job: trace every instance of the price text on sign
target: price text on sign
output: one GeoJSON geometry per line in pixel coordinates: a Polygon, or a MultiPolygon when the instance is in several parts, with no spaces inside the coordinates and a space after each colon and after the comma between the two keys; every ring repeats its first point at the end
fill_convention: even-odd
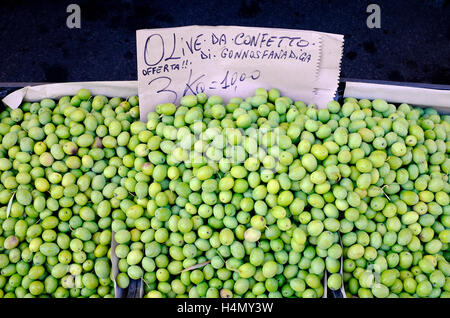
{"type": "Polygon", "coordinates": [[[184,95],[203,93],[210,95],[219,95],[225,98],[248,96],[258,87],[270,88],[275,87],[291,92],[292,97],[309,102],[314,94],[314,85],[317,73],[321,42],[320,34],[309,31],[260,28],[234,27],[215,27],[192,26],[176,28],[141,30],[137,31],[138,76],[141,111],[141,120],[146,120],[147,113],[160,103],[177,103],[184,95]]]}

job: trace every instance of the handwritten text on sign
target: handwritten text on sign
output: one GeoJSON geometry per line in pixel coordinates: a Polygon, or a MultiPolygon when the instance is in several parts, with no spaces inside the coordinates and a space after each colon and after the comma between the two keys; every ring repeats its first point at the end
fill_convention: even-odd
{"type": "Polygon", "coordinates": [[[308,31],[277,29],[221,26],[217,27],[201,26],[189,26],[176,28],[141,30],[137,32],[138,83],[141,113],[141,120],[145,121],[148,112],[154,109],[157,104],[170,102],[178,103],[182,96],[204,92],[209,95],[219,95],[225,98],[250,96],[257,87],[281,89],[295,99],[311,102],[314,95],[314,87],[320,56],[321,37],[319,33],[308,31]]]}

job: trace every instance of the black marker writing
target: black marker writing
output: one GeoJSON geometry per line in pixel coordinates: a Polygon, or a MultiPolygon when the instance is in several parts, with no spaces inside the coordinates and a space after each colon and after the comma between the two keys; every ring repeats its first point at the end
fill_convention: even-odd
{"type": "Polygon", "coordinates": [[[164,93],[169,93],[169,95],[173,95],[172,102],[173,103],[177,102],[176,101],[178,96],[176,92],[167,88],[169,87],[172,82],[172,79],[166,76],[163,76],[155,78],[148,83],[149,86],[155,86],[159,87],[163,86],[161,89],[157,90],[156,91],[157,94],[164,93]],[[164,86],[164,81],[166,85],[164,86]]]}

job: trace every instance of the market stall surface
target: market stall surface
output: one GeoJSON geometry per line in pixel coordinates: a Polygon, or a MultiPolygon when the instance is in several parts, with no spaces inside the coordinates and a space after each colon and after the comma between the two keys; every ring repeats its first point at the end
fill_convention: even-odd
{"type": "Polygon", "coordinates": [[[450,23],[450,0],[377,1],[380,7],[381,28],[369,29],[366,24],[369,1],[270,1],[266,0],[218,1],[177,1],[172,4],[167,1],[139,1],[121,0],[112,2],[80,0],[76,2],[81,8],[81,29],[69,29],[65,23],[68,17],[67,6],[74,1],[46,1],[22,2],[7,0],[0,3],[0,37],[2,41],[0,48],[0,82],[52,82],[110,80],[133,80],[137,78],[136,72],[135,29],[170,27],[196,24],[205,25],[237,25],[305,29],[344,34],[346,39],[342,67],[342,77],[441,84],[450,84],[450,23]]]}

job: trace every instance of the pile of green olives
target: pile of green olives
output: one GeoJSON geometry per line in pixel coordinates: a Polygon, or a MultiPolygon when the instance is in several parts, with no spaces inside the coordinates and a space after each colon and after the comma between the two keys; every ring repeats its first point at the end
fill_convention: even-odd
{"type": "MultiPolygon", "coordinates": [[[[144,279],[146,297],[296,297],[315,298],[324,295],[323,279],[326,270],[334,275],[329,281],[330,286],[336,289],[340,288],[343,280],[339,272],[343,250],[339,241],[339,212],[333,204],[334,198],[330,190],[331,183],[322,184],[327,178],[326,171],[334,178],[335,172],[319,165],[327,148],[317,141],[311,154],[302,153],[301,140],[308,140],[313,144],[316,139],[312,133],[304,129],[306,111],[316,114],[317,110],[282,96],[278,90],[257,89],[254,96],[245,99],[233,98],[225,105],[221,97],[202,94],[183,96],[178,107],[171,103],[157,105],[135,132],[139,142],[129,155],[136,169],[136,175],[125,180],[126,188],[134,198],[122,200],[123,218],[114,220],[112,224],[115,239],[118,245],[115,251],[119,259],[118,285],[123,288],[127,287],[131,279],[144,279]]],[[[319,137],[326,132],[321,128],[319,137]]]]}
{"type": "Polygon", "coordinates": [[[139,114],[137,97],[131,97],[126,101],[116,98],[109,99],[104,96],[92,96],[88,90],[82,89],[73,97],[65,96],[56,101],[47,98],[35,103],[26,102],[16,109],[5,108],[0,115],[0,297],[10,298],[35,297],[114,297],[113,278],[111,272],[110,249],[112,236],[111,225],[115,212],[119,208],[122,176],[126,176],[129,169],[123,166],[122,158],[128,151],[123,147],[117,147],[115,136],[128,130],[139,114]]]}
{"type": "Polygon", "coordinates": [[[258,89],[247,99],[233,98],[225,104],[219,96],[183,96],[178,107],[170,103],[157,105],[140,132],[141,142],[134,150],[134,157],[143,161],[138,179],[129,182],[136,196],[126,204],[125,219],[115,224],[122,260],[122,273],[134,279],[144,278],[146,297],[322,297],[324,288],[335,290],[345,287],[348,297],[448,297],[450,284],[448,259],[449,227],[449,152],[450,116],[441,116],[433,109],[414,108],[406,104],[396,106],[385,101],[347,98],[341,103],[332,100],[323,110],[280,95],[277,89],[258,89]],[[327,286],[322,286],[325,271],[327,275],[327,286]]]}
{"type": "Polygon", "coordinates": [[[397,107],[382,100],[357,100],[348,98],[337,113],[346,114],[345,119],[349,125],[340,125],[339,136],[334,135],[335,141],[347,139],[349,173],[340,183],[339,193],[346,193],[347,204],[341,210],[340,231],[344,248],[343,276],[348,296],[364,298],[409,297],[450,298],[450,266],[449,262],[450,218],[448,173],[450,168],[450,160],[448,156],[450,149],[450,116],[440,115],[433,109],[414,108],[404,103],[397,107]],[[350,193],[357,193],[353,200],[348,197],[350,193]],[[348,179],[348,184],[341,183],[348,179]]]}

